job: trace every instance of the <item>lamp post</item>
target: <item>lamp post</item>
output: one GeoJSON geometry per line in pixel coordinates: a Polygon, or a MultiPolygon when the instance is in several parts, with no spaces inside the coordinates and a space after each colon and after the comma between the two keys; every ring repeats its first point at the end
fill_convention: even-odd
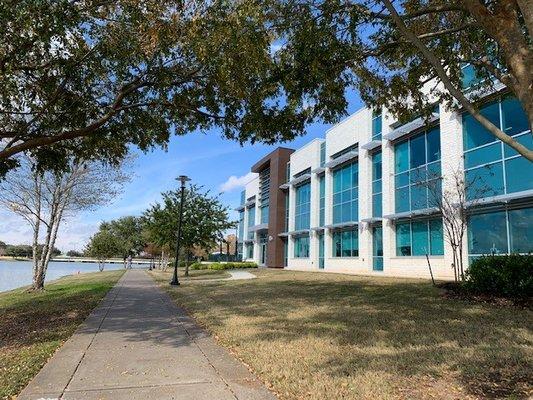
{"type": "Polygon", "coordinates": [[[178,228],[176,248],[176,254],[174,266],[174,272],[172,282],[171,280],[170,285],[180,285],[178,278],[178,272],[177,274],[179,255],[180,245],[182,224],[183,210],[184,199],[185,187],[186,182],[191,180],[187,176],[183,175],[179,175],[178,179],[181,183],[181,195],[179,217],[178,224],[178,228]]]}

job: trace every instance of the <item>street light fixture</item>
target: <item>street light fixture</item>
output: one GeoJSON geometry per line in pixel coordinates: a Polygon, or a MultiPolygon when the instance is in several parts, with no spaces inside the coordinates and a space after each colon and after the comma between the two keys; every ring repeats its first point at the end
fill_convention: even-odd
{"type": "Polygon", "coordinates": [[[179,255],[180,245],[182,225],[183,211],[184,198],[185,188],[185,183],[191,179],[184,175],[180,175],[177,179],[181,182],[181,195],[179,217],[178,224],[178,228],[176,248],[176,255],[175,259],[174,268],[173,278],[170,284],[176,286],[180,285],[178,278],[178,272],[177,274],[179,255]]]}

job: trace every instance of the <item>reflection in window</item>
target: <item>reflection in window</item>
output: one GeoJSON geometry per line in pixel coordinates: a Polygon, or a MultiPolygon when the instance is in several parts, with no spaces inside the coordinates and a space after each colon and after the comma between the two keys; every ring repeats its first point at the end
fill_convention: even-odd
{"type": "Polygon", "coordinates": [[[525,208],[519,209],[505,210],[473,215],[470,217],[468,225],[468,251],[471,256],[487,255],[491,254],[526,253],[533,252],[533,208],[525,208]]]}
{"type": "Polygon", "coordinates": [[[294,257],[297,258],[305,258],[309,257],[309,236],[299,236],[294,239],[294,257]]]}
{"type": "Polygon", "coordinates": [[[357,221],[358,219],[358,164],[356,161],[338,169],[333,172],[333,223],[357,221]]]}
{"type": "Polygon", "coordinates": [[[352,230],[336,231],[333,234],[333,257],[358,257],[359,254],[358,249],[358,232],[357,228],[352,230]]]}
{"type": "Polygon", "coordinates": [[[409,222],[402,222],[396,223],[396,256],[422,256],[427,255],[444,255],[443,227],[441,219],[432,219],[430,220],[424,220],[409,222]]]}
{"type": "Polygon", "coordinates": [[[310,207],[311,203],[310,190],[310,183],[308,182],[304,184],[296,187],[295,220],[295,230],[301,230],[310,228],[310,207]]]}
{"type": "MultiPolygon", "coordinates": [[[[469,200],[498,195],[533,189],[533,164],[528,161],[502,142],[498,140],[469,114],[465,113],[462,118],[463,124],[464,160],[467,194],[469,200]]],[[[513,135],[515,140],[530,148],[533,146],[533,139],[530,133],[526,115],[521,106],[520,102],[513,97],[505,97],[482,106],[479,112],[494,124],[510,135],[513,135]]]]}
{"type": "Polygon", "coordinates": [[[440,162],[441,153],[440,148],[440,130],[438,126],[396,145],[394,149],[395,155],[395,208],[396,212],[403,212],[431,207],[435,204],[436,200],[435,196],[440,196],[441,163],[440,162]]]}

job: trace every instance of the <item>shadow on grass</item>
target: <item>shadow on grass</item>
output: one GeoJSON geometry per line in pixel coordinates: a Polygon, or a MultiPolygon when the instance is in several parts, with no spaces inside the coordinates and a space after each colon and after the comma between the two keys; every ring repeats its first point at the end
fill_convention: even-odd
{"type": "Polygon", "coordinates": [[[211,286],[210,288],[191,287],[176,296],[178,302],[208,321],[208,326],[215,331],[224,328],[228,320],[237,316],[247,325],[246,335],[235,332],[236,341],[243,344],[276,341],[287,343],[306,337],[327,341],[341,349],[342,357],[335,356],[312,367],[316,370],[334,377],[347,377],[359,371],[391,374],[408,382],[414,377],[428,375],[438,377],[447,374],[454,375],[471,394],[485,398],[499,398],[506,397],[527,398],[533,379],[531,360],[531,340],[532,312],[524,310],[475,304],[441,298],[438,290],[423,282],[382,280],[371,278],[330,278],[312,277],[304,280],[292,275],[287,278],[259,279],[254,281],[211,286]]]}

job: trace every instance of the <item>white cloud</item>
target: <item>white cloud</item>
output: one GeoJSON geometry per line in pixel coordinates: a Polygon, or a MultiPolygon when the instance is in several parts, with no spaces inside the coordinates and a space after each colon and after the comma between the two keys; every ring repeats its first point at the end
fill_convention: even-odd
{"type": "Polygon", "coordinates": [[[239,188],[242,188],[248,183],[255,178],[255,173],[250,172],[245,175],[238,177],[234,175],[230,176],[225,182],[221,184],[219,188],[221,192],[229,192],[239,188]]]}

